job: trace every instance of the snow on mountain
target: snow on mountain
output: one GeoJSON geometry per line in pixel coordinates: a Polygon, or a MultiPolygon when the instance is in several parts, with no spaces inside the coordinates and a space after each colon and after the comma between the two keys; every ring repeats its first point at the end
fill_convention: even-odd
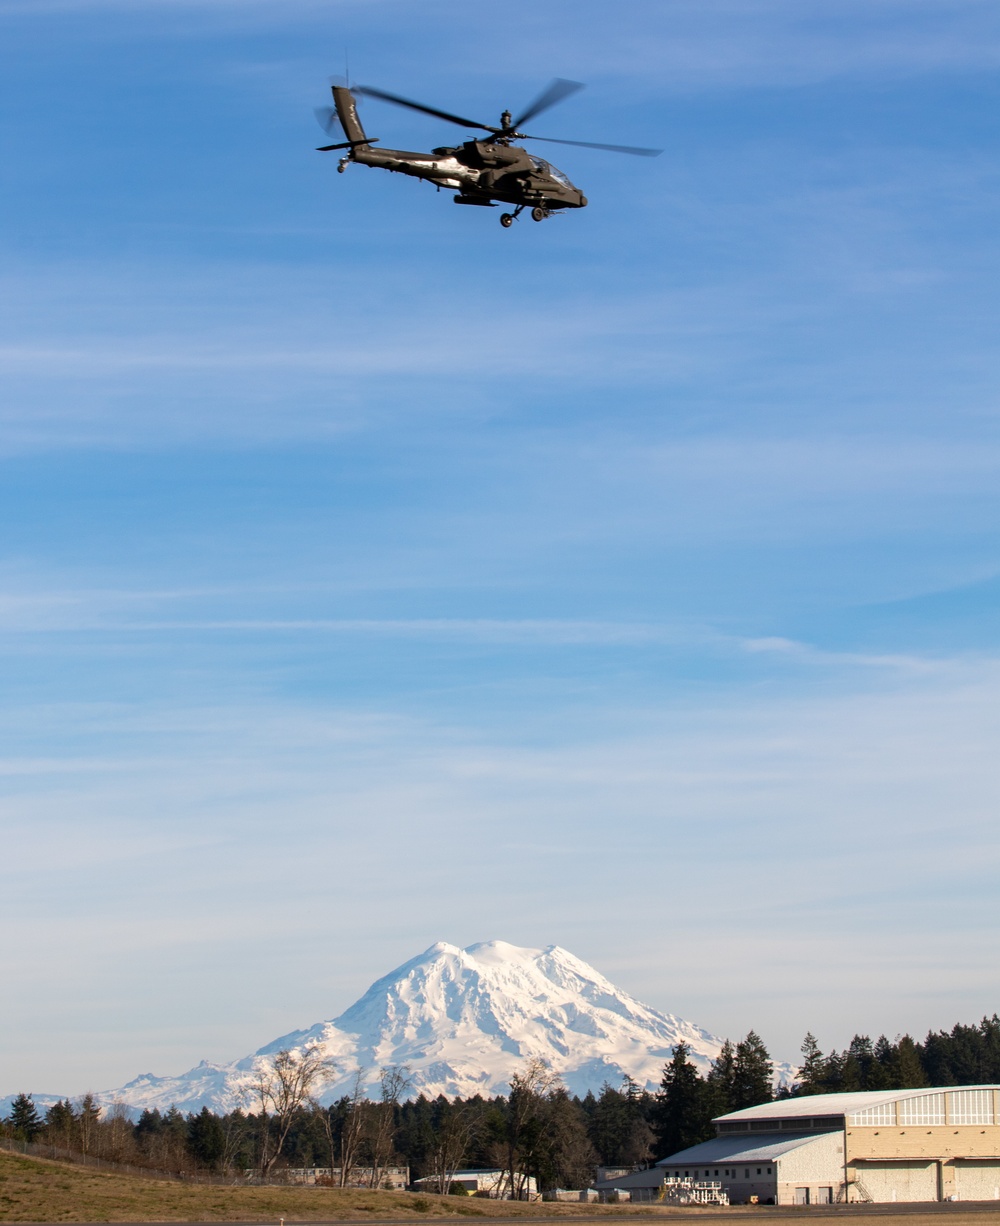
{"type": "Polygon", "coordinates": [[[596,970],[557,945],[539,951],[492,940],[463,949],[440,942],[382,978],[339,1017],[280,1037],[246,1058],[222,1066],[205,1062],[177,1077],[139,1076],[121,1088],[96,1095],[102,1103],[121,1102],[133,1107],[227,1110],[240,1105],[257,1059],[318,1042],[336,1067],[336,1076],[324,1089],[319,1101],[330,1102],[349,1092],[357,1067],[367,1069],[367,1084],[375,1086],[379,1068],[391,1064],[409,1067],[412,1093],[459,1095],[507,1093],[511,1078],[531,1057],[542,1057],[574,1093],[597,1092],[606,1080],[617,1087],[626,1075],[652,1090],[658,1087],[664,1064],[681,1040],[690,1046],[693,1060],[706,1072],[722,1041],[687,1021],[654,1010],[613,985],[596,970]]]}

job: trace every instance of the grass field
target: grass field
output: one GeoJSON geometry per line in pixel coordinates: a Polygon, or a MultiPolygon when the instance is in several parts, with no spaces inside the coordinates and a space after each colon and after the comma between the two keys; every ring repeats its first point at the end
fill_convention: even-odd
{"type": "Polygon", "coordinates": [[[506,1219],[525,1223],[542,1218],[579,1220],[609,1218],[640,1220],[651,1217],[744,1219],[732,1226],[748,1226],[747,1217],[803,1226],[810,1220],[836,1218],[853,1226],[886,1226],[902,1218],[901,1226],[1000,1226],[1000,1203],[929,1205],[839,1206],[810,1208],[737,1207],[730,1209],[664,1209],[651,1206],[604,1206],[564,1204],[527,1204],[414,1194],[314,1188],[236,1187],[188,1184],[104,1172],[0,1151],[0,1222],[38,1223],[159,1222],[280,1222],[370,1222],[433,1217],[506,1219]]]}
{"type": "MultiPolygon", "coordinates": [[[[299,1187],[235,1187],[179,1183],[96,1171],[77,1166],[0,1152],[0,1222],[127,1222],[208,1221],[277,1222],[279,1218],[298,1221],[328,1221],[441,1217],[529,1217],[538,1215],[538,1205],[416,1194],[299,1187]]],[[[553,1205],[559,1217],[594,1213],[591,1205],[553,1205]]]]}

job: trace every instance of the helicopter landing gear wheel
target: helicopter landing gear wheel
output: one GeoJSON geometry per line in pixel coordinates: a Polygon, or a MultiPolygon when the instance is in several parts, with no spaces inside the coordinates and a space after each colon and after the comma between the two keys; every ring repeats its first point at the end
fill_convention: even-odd
{"type": "Polygon", "coordinates": [[[505,213],[500,216],[500,224],[505,228],[510,228],[513,224],[514,220],[514,216],[509,213],[505,213]]]}
{"type": "Polygon", "coordinates": [[[531,214],[532,218],[535,222],[540,222],[548,218],[550,214],[548,210],[540,206],[536,206],[532,210],[531,214]]]}

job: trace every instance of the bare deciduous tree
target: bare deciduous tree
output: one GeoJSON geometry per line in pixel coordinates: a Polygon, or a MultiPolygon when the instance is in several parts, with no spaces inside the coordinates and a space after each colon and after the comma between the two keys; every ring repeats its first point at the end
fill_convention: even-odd
{"type": "Polygon", "coordinates": [[[298,1051],[282,1049],[271,1059],[261,1057],[255,1063],[248,1089],[254,1100],[259,1104],[260,1138],[259,1170],[261,1177],[266,1177],[279,1157],[295,1116],[311,1099],[312,1091],[331,1078],[335,1066],[324,1056],[321,1044],[313,1043],[298,1051]],[[270,1123],[273,1114],[275,1134],[272,1145],[270,1123]]]}
{"type": "Polygon", "coordinates": [[[508,1100],[506,1125],[507,1159],[505,1180],[511,1199],[527,1199],[528,1189],[527,1182],[529,1169],[543,1130],[543,1110],[546,1097],[563,1084],[543,1059],[536,1057],[529,1060],[523,1072],[514,1075],[511,1080],[511,1092],[508,1100]]]}
{"type": "Polygon", "coordinates": [[[116,1102],[111,1105],[99,1127],[101,1135],[101,1155],[114,1163],[124,1163],[135,1154],[135,1145],[132,1124],[127,1106],[121,1102],[116,1102]]]}
{"type": "Polygon", "coordinates": [[[380,1102],[369,1106],[369,1141],[371,1152],[371,1171],[370,1186],[374,1189],[380,1187],[385,1169],[393,1152],[397,1107],[410,1083],[409,1070],[405,1066],[391,1065],[380,1069],[380,1102]]]}
{"type": "Polygon", "coordinates": [[[101,1111],[93,1094],[87,1092],[79,1102],[79,1109],[77,1117],[77,1126],[81,1152],[85,1155],[92,1151],[96,1140],[97,1126],[100,1119],[101,1111]]]}
{"type": "Polygon", "coordinates": [[[432,1167],[440,1194],[446,1195],[450,1192],[456,1171],[461,1168],[466,1154],[476,1138],[481,1116],[469,1104],[457,1102],[453,1104],[442,1096],[435,1104],[435,1117],[433,1122],[432,1167]]]}
{"type": "Polygon", "coordinates": [[[223,1170],[229,1172],[234,1169],[237,1156],[245,1140],[248,1130],[248,1122],[242,1111],[238,1109],[227,1114],[224,1118],[224,1130],[225,1140],[221,1164],[223,1170]]]}
{"type": "Polygon", "coordinates": [[[356,1166],[365,1128],[365,1102],[363,1088],[367,1069],[359,1067],[354,1071],[351,1093],[348,1098],[343,1126],[341,1133],[340,1160],[340,1187],[347,1187],[352,1169],[356,1166]]]}

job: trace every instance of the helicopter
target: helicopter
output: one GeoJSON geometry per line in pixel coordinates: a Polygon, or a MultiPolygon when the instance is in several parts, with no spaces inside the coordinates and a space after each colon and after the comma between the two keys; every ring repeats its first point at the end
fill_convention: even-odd
{"type": "Polygon", "coordinates": [[[557,78],[515,119],[508,109],[501,114],[499,126],[482,123],[372,87],[332,84],[334,108],[317,108],[316,117],[330,136],[339,128],[347,140],[318,148],[320,152],[346,150],[337,167],[342,174],[351,163],[386,169],[430,182],[441,188],[456,190],[455,204],[493,208],[500,202],[514,209],[499,216],[501,225],[508,229],[526,208],[537,223],[565,210],[586,207],[588,198],[559,169],[514,142],[528,140],[590,148],[654,158],[663,150],[533,136],[519,130],[524,124],[584,87],[580,82],[557,78]],[[443,146],[424,153],[373,147],[379,139],[367,136],[358,117],[356,95],[374,98],[465,127],[489,133],[455,146],[443,146]]]}

